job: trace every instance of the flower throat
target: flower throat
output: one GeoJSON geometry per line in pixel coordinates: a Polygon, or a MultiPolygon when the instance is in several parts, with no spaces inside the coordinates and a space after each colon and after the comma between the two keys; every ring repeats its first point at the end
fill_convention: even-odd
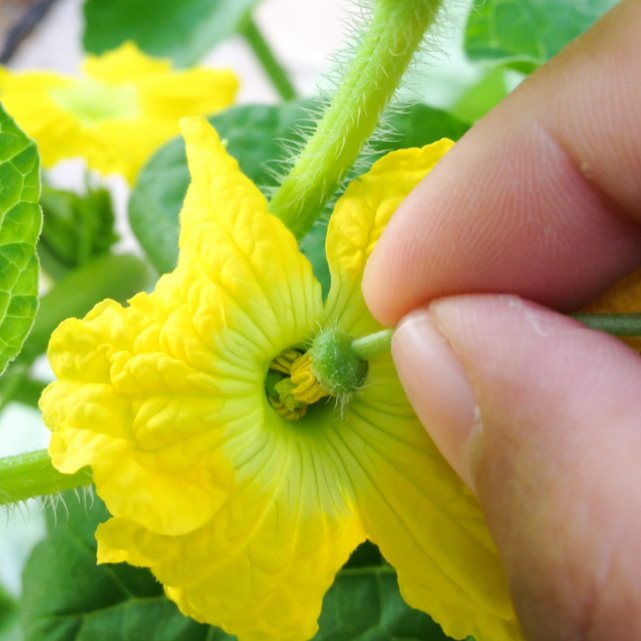
{"type": "Polygon", "coordinates": [[[295,348],[290,348],[284,351],[272,361],[265,379],[265,388],[269,401],[279,415],[288,420],[298,420],[304,416],[308,407],[326,397],[333,396],[346,400],[351,395],[363,387],[369,370],[368,362],[358,357],[352,349],[353,337],[337,328],[318,333],[309,350],[305,351],[295,348]]]}

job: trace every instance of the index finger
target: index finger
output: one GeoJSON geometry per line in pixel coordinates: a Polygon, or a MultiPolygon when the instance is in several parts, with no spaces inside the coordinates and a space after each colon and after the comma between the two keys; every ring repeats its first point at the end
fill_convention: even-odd
{"type": "Polygon", "coordinates": [[[375,318],[391,327],[405,314],[437,297],[460,293],[512,293],[563,311],[580,308],[641,264],[641,110],[637,109],[641,99],[641,2],[624,0],[583,36],[527,80],[500,105],[473,127],[399,207],[369,260],[363,283],[364,296],[375,318]]]}

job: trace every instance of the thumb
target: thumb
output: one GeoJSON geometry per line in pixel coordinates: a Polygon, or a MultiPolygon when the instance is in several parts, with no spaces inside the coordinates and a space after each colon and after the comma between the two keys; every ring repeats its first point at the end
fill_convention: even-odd
{"type": "Polygon", "coordinates": [[[608,639],[641,638],[641,464],[641,362],[638,355],[611,337],[590,330],[575,321],[511,296],[465,296],[442,299],[403,320],[393,339],[393,355],[408,396],[425,427],[450,463],[476,492],[500,554],[513,600],[526,636],[531,640],[608,639]]]}

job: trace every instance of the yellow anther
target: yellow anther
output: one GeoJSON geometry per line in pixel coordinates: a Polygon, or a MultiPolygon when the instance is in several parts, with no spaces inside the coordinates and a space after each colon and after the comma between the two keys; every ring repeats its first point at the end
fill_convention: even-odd
{"type": "Polygon", "coordinates": [[[291,368],[291,382],[296,386],[290,391],[293,398],[308,405],[312,404],[332,393],[323,388],[312,371],[312,366],[313,360],[311,354],[308,352],[296,359],[291,368]]]}
{"type": "Polygon", "coordinates": [[[303,417],[307,410],[308,405],[302,405],[293,409],[288,408],[284,403],[271,397],[268,399],[278,414],[288,420],[297,420],[303,417]]]}
{"type": "Polygon", "coordinates": [[[300,352],[294,349],[288,349],[283,352],[277,357],[272,362],[269,369],[271,370],[278,371],[286,375],[290,375],[292,364],[301,356],[300,352]]]}

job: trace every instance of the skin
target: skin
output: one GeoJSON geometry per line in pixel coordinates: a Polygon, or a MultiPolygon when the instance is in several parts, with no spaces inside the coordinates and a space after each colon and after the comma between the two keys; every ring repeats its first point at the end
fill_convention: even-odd
{"type": "Polygon", "coordinates": [[[452,466],[477,494],[498,549],[522,628],[531,641],[641,639],[641,358],[617,340],[588,329],[559,313],[581,308],[641,264],[641,1],[624,0],[584,35],[526,81],[464,137],[399,208],[369,261],[362,288],[372,314],[386,326],[397,326],[392,351],[402,382],[421,421],[452,466]]]}

